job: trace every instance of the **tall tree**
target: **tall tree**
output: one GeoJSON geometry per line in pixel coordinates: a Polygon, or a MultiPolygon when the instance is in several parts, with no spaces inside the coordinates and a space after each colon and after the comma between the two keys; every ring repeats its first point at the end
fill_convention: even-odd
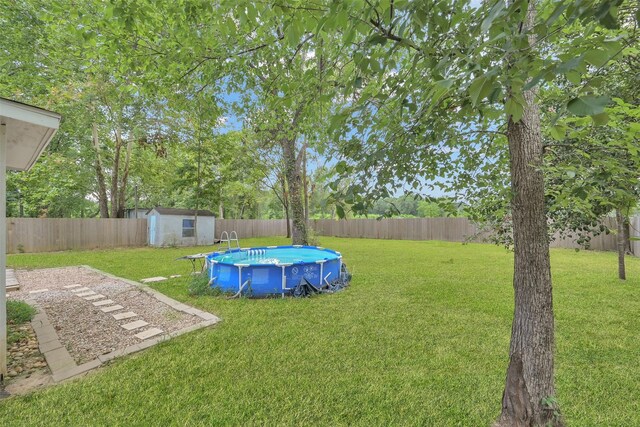
{"type": "MultiPolygon", "coordinates": [[[[342,32],[344,41],[355,44],[349,91],[353,100],[352,108],[336,118],[344,123],[342,154],[346,157],[335,166],[345,176],[356,176],[360,178],[345,194],[345,200],[357,209],[364,209],[372,199],[387,197],[394,187],[410,184],[418,193],[423,184],[422,177],[453,176],[459,172],[453,165],[482,164],[482,157],[495,156],[507,148],[511,185],[511,209],[513,217],[515,306],[506,382],[498,426],[562,425],[554,385],[554,325],[542,162],[543,148],[540,112],[536,93],[539,83],[570,73],[584,73],[588,65],[584,60],[593,49],[608,59],[614,58],[622,44],[594,31],[600,25],[616,28],[617,2],[574,2],[538,3],[534,1],[488,1],[475,8],[461,2],[417,2],[367,1],[349,3],[332,3],[318,25],[325,30],[342,32]]],[[[609,99],[580,95],[566,100],[563,108],[571,110],[579,104],[584,115],[599,115],[609,99]]],[[[468,174],[469,183],[473,183],[473,175],[468,174]]]]}
{"type": "MultiPolygon", "coordinates": [[[[286,180],[293,223],[292,238],[294,244],[307,244],[307,226],[304,215],[302,167],[303,140],[310,144],[322,129],[320,125],[331,108],[331,102],[335,101],[333,76],[341,71],[328,53],[335,51],[316,41],[315,17],[308,14],[308,8],[290,8],[287,4],[270,7],[246,1],[223,1],[217,9],[198,2],[179,3],[168,1],[145,2],[143,7],[133,7],[127,2],[117,1],[112,13],[115,18],[108,24],[115,27],[110,33],[118,35],[120,40],[114,40],[114,46],[123,43],[136,46],[148,55],[137,59],[145,70],[161,65],[168,71],[162,81],[173,78],[173,83],[193,87],[224,87],[240,95],[235,112],[250,127],[280,147],[284,175],[286,180]],[[172,16],[172,25],[167,27],[163,21],[166,16],[172,16]],[[134,27],[132,21],[144,23],[134,27]]],[[[154,72],[149,78],[159,78],[154,72]]]]}
{"type": "Polygon", "coordinates": [[[95,172],[94,183],[95,191],[93,195],[99,202],[101,217],[123,217],[130,171],[131,157],[134,152],[134,145],[146,139],[147,126],[158,117],[157,110],[167,107],[167,102],[140,90],[133,82],[135,75],[123,59],[136,56],[134,47],[112,51],[105,41],[103,29],[97,16],[101,16],[103,3],[95,1],[84,2],[80,5],[64,0],[53,2],[34,0],[15,2],[8,10],[8,17],[17,19],[3,19],[2,24],[15,22],[16,39],[5,45],[12,61],[1,65],[10,72],[1,74],[0,89],[2,94],[20,100],[47,106],[63,113],[64,119],[57,142],[51,150],[67,149],[67,155],[85,159],[82,165],[91,164],[95,172]],[[48,103],[39,102],[46,99],[48,103]]]}

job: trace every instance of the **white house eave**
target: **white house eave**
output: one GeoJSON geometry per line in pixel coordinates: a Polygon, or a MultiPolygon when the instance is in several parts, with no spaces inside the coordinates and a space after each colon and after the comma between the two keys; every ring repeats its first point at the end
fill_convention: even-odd
{"type": "Polygon", "coordinates": [[[0,124],[6,125],[6,142],[7,146],[6,157],[6,169],[23,171],[30,169],[51,140],[59,127],[61,116],[56,113],[36,107],[5,99],[0,97],[0,124]]]}
{"type": "Polygon", "coordinates": [[[35,125],[54,129],[58,129],[61,118],[60,114],[36,107],[2,98],[0,98],[0,115],[7,118],[29,123],[35,125]]]}

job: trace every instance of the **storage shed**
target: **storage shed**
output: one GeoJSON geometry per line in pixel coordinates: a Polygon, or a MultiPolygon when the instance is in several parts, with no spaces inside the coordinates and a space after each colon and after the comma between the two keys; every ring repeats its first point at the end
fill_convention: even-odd
{"type": "Polygon", "coordinates": [[[191,209],[155,207],[147,212],[148,230],[148,235],[149,245],[157,247],[172,246],[214,245],[215,222],[214,214],[208,210],[197,210],[197,224],[196,221],[196,211],[191,209]],[[196,232],[198,241],[196,243],[196,232]]]}

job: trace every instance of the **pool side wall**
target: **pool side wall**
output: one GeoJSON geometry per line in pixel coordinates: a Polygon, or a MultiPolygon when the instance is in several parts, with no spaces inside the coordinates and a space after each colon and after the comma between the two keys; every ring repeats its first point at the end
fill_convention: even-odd
{"type": "MultiPolygon", "coordinates": [[[[215,258],[223,253],[212,254],[208,257],[209,263],[209,279],[215,279],[212,283],[212,287],[218,287],[227,292],[237,292],[246,281],[250,279],[250,293],[254,296],[262,296],[282,294],[286,295],[290,294],[303,278],[318,287],[325,283],[325,279],[330,282],[339,278],[341,263],[341,255],[333,250],[311,246],[295,247],[325,251],[338,258],[326,260],[319,260],[315,262],[301,262],[290,264],[251,264],[249,260],[244,263],[235,263],[235,264],[216,262],[215,258]]],[[[273,249],[276,247],[256,247],[248,249],[273,249]]],[[[276,248],[295,248],[292,246],[280,246],[276,248]]],[[[225,253],[238,252],[238,248],[225,253]]],[[[242,292],[248,292],[246,288],[242,292]]]]}

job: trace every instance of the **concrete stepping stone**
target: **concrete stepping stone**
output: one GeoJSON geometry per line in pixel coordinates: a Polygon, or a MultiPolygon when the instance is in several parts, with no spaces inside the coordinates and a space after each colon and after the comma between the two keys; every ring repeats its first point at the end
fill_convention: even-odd
{"type": "Polygon", "coordinates": [[[119,305],[115,305],[107,307],[101,309],[102,312],[107,313],[108,313],[119,310],[124,308],[123,306],[119,305]]]}
{"type": "Polygon", "coordinates": [[[59,348],[55,349],[44,353],[45,358],[50,369],[55,372],[56,371],[66,369],[75,366],[75,362],[68,352],[63,346],[59,348]]]}
{"type": "Polygon", "coordinates": [[[34,290],[29,292],[29,294],[36,294],[46,292],[49,290],[47,289],[41,289],[37,290],[34,290]]]}
{"type": "Polygon", "coordinates": [[[141,283],[147,283],[158,282],[163,281],[168,279],[166,277],[158,276],[157,277],[145,278],[140,280],[141,283]]]}
{"type": "Polygon", "coordinates": [[[80,297],[84,297],[94,295],[96,295],[96,292],[92,291],[88,291],[86,292],[76,293],[76,295],[80,297]]]}
{"type": "Polygon", "coordinates": [[[134,335],[136,337],[142,340],[155,336],[162,333],[163,332],[161,329],[157,328],[151,328],[144,331],[134,335]]]}
{"type": "Polygon", "coordinates": [[[113,315],[114,319],[119,320],[127,319],[130,318],[135,317],[138,315],[134,312],[129,311],[131,312],[118,313],[113,315]]]}
{"type": "Polygon", "coordinates": [[[121,327],[125,329],[130,331],[131,330],[137,329],[147,325],[149,323],[143,320],[138,320],[132,322],[121,325],[121,327]]]}
{"type": "Polygon", "coordinates": [[[105,299],[107,300],[96,301],[98,302],[93,302],[93,305],[96,306],[102,306],[112,304],[114,303],[114,301],[110,299],[105,299]]]}
{"type": "Polygon", "coordinates": [[[104,295],[100,294],[95,294],[95,295],[84,297],[85,300],[90,301],[91,301],[99,299],[104,298],[104,295]]]}
{"type": "Polygon", "coordinates": [[[73,285],[68,285],[64,286],[64,288],[69,289],[80,287],[83,286],[79,284],[75,284],[73,285]]]}
{"type": "Polygon", "coordinates": [[[15,278],[15,273],[13,269],[6,269],[6,290],[9,291],[13,291],[18,290],[20,289],[20,285],[16,277],[15,278]]]}
{"type": "Polygon", "coordinates": [[[75,293],[77,292],[81,292],[90,291],[90,289],[86,287],[83,287],[79,288],[69,289],[72,290],[70,291],[75,293]]]}

